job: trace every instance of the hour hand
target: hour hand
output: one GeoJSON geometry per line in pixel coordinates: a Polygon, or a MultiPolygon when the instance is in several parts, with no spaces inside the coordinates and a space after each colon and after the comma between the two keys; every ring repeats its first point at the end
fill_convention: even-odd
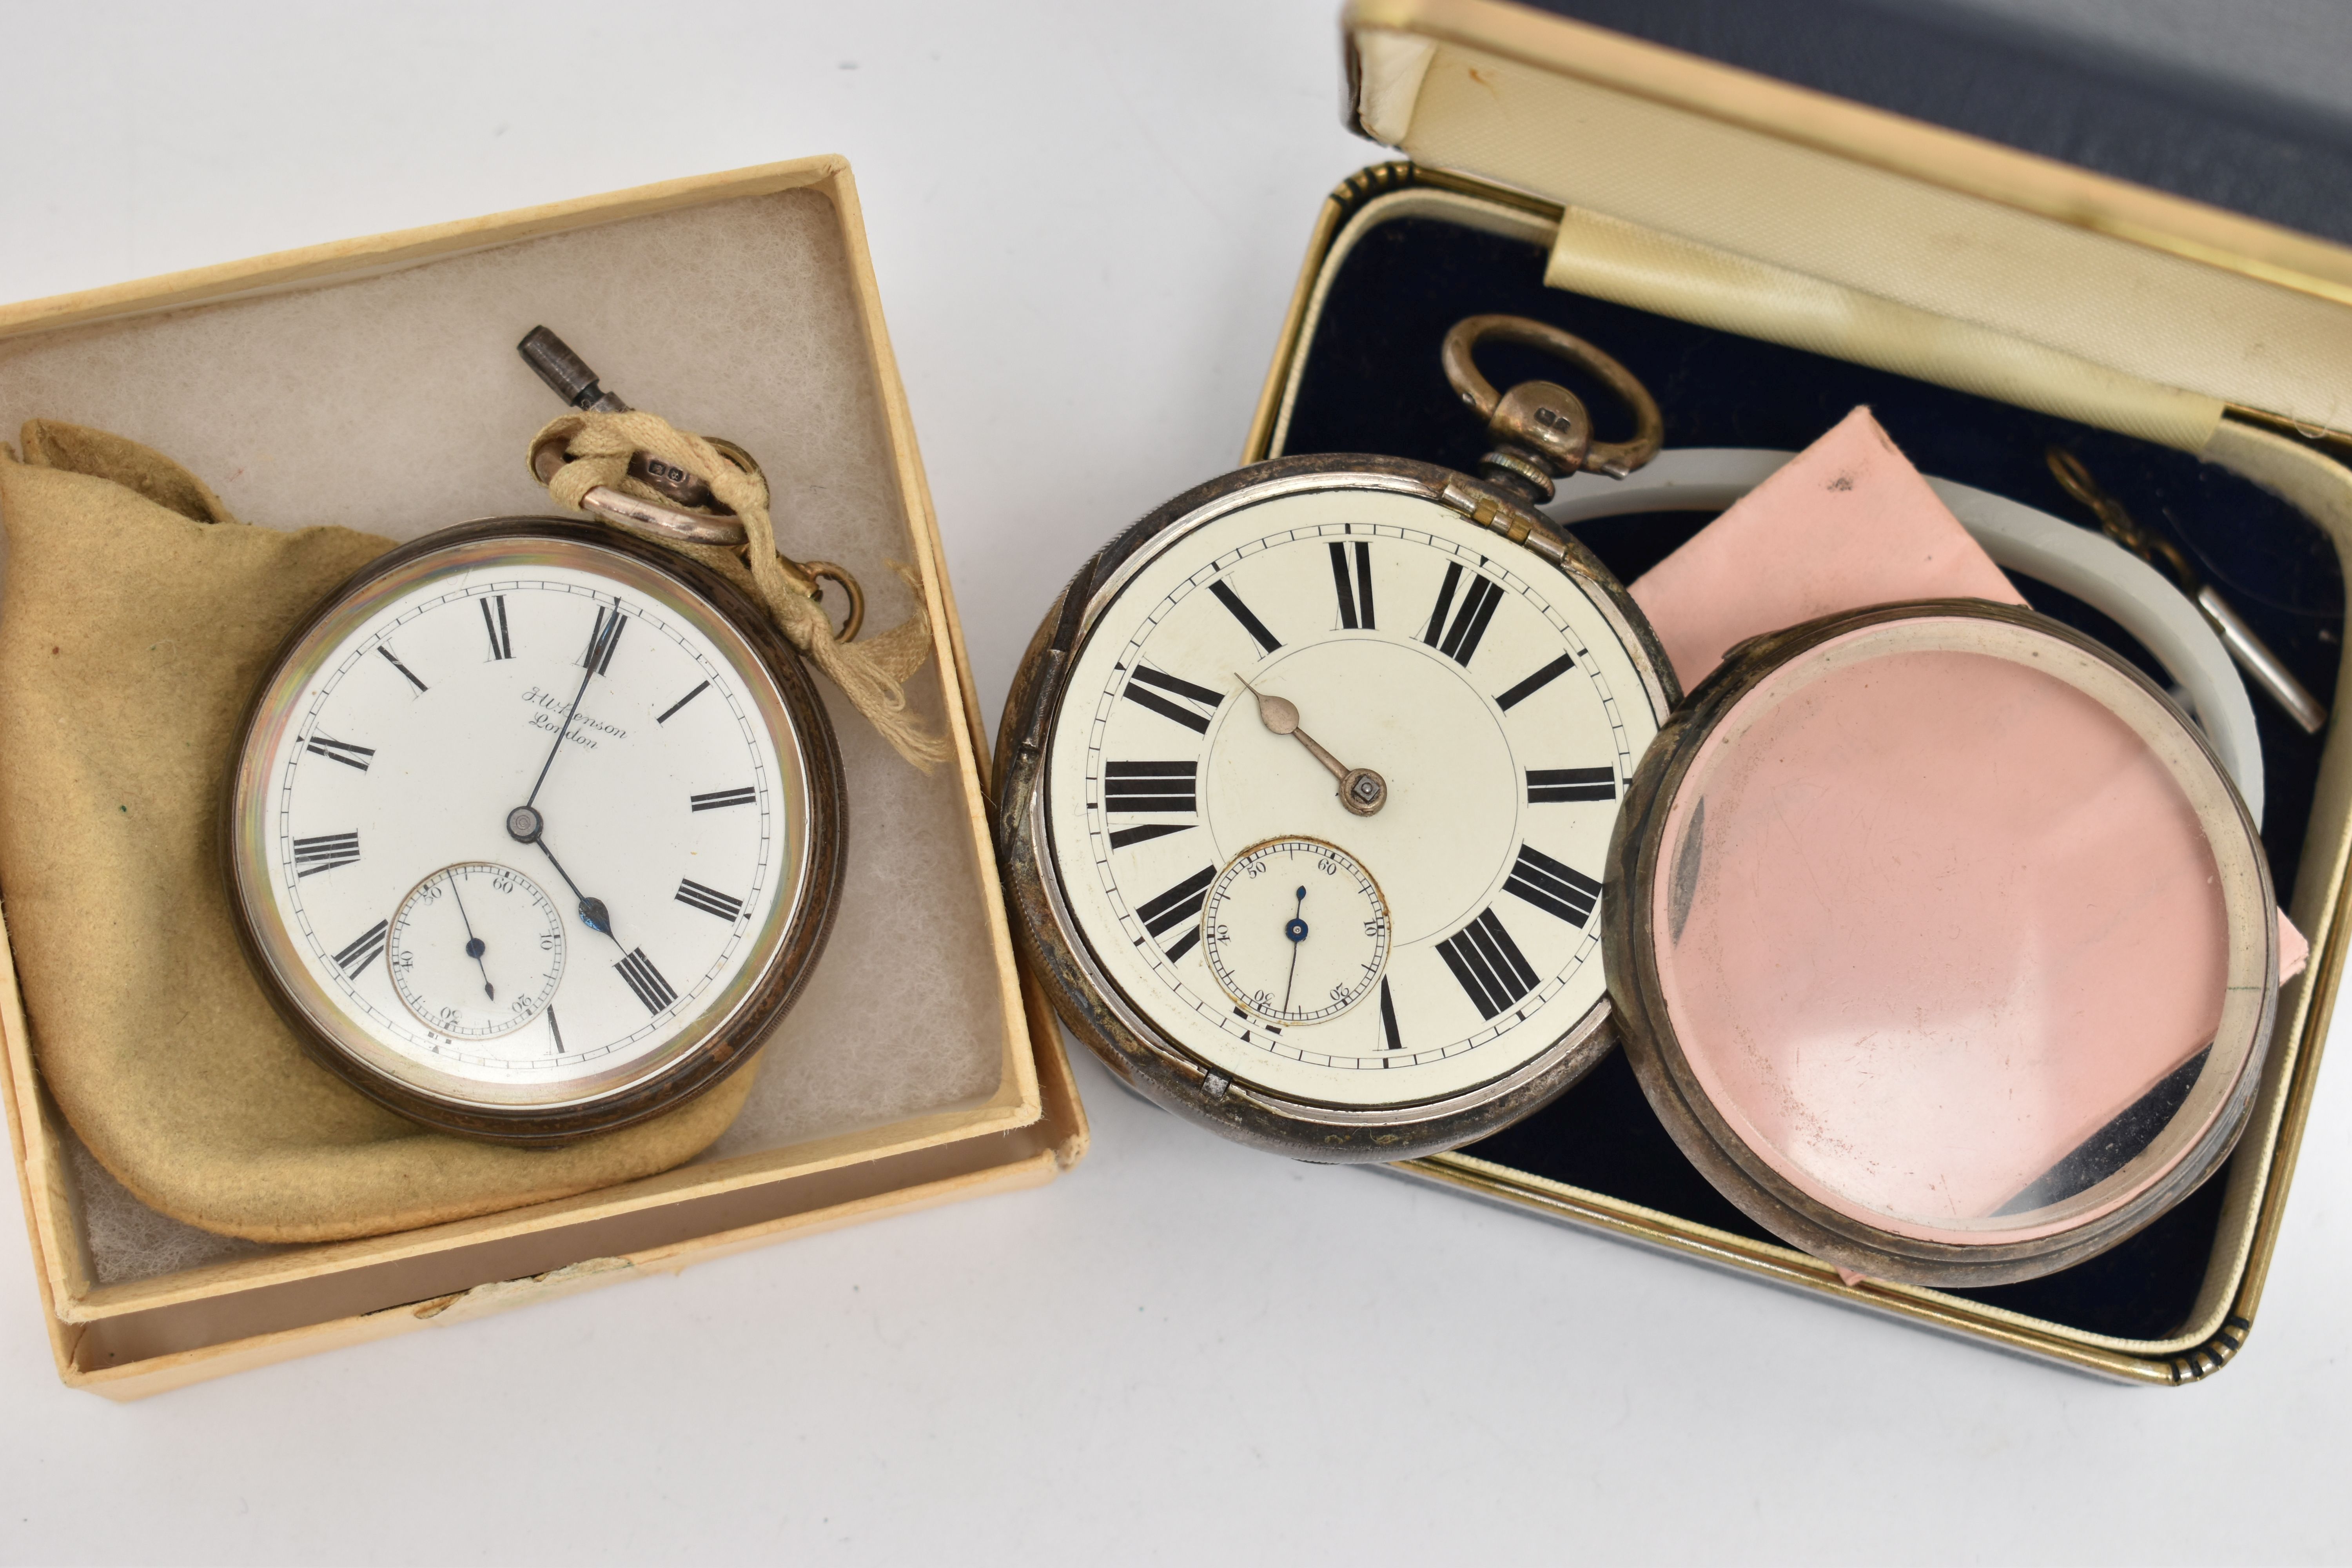
{"type": "Polygon", "coordinates": [[[578,901],[577,912],[583,924],[619,943],[614,933],[608,908],[600,899],[583,894],[541,836],[541,825],[534,820],[530,837],[527,840],[539,847],[578,901]]]}
{"type": "Polygon", "coordinates": [[[1339,797],[1346,809],[1357,816],[1370,816],[1379,811],[1386,800],[1385,779],[1370,769],[1349,769],[1300,728],[1300,717],[1296,705],[1284,698],[1260,692],[1248,680],[1236,673],[1236,677],[1257,700],[1261,720],[1269,731],[1297,739],[1339,783],[1339,797]]]}
{"type": "Polygon", "coordinates": [[[601,900],[583,894],[544,840],[545,818],[535,807],[526,805],[509,812],[506,829],[518,843],[538,846],[575,897],[580,918],[588,928],[612,938],[613,933],[608,909],[601,900]]]}

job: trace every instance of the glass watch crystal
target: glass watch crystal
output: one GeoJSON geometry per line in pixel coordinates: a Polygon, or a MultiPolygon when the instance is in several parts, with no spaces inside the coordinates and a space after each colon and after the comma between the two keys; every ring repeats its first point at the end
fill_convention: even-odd
{"type": "Polygon", "coordinates": [[[1478,477],[1380,455],[1291,458],[1254,465],[1180,495],[1118,536],[1082,569],[1045,618],[1015,681],[1000,736],[999,853],[1027,948],[1064,1017],[1114,1070],[1153,1100],[1237,1140],[1312,1160],[1394,1160],[1454,1146],[1507,1124],[1565,1089],[1614,1044],[1600,950],[1603,863],[1625,784],[1680,693],[1644,617],[1605,567],[1533,510],[1558,476],[1582,468],[1620,477],[1650,459],[1664,437],[1658,408],[1637,380],[1592,345],[1526,318],[1482,315],[1454,324],[1439,354],[1446,375],[1495,441],[1478,477]],[[1487,338],[1535,347],[1580,367],[1633,411],[1633,437],[1601,443],[1581,402],[1559,384],[1529,381],[1501,394],[1476,371],[1473,351],[1487,338]]]}
{"type": "Polygon", "coordinates": [[[650,546],[572,522],[505,519],[436,534],[388,556],[340,592],[288,646],[256,701],[236,783],[227,847],[249,946],[281,1007],[329,1065],[365,1091],[432,1126],[543,1142],[625,1124],[709,1086],[748,1054],[814,959],[837,884],[842,829],[833,740],[797,661],[722,582],[650,546]]]}

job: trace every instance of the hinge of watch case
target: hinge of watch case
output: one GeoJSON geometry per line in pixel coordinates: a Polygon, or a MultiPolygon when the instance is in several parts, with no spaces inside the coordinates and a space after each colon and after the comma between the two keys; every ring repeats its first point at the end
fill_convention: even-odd
{"type": "Polygon", "coordinates": [[[1491,492],[1456,480],[1448,482],[1438,499],[1475,523],[1527,546],[1556,565],[1566,559],[1566,550],[1562,541],[1539,516],[1491,492]]]}

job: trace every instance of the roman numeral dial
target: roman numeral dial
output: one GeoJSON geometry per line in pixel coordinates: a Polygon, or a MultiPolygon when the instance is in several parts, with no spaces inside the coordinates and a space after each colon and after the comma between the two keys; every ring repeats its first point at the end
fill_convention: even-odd
{"type": "Polygon", "coordinates": [[[689,879],[682,879],[676,896],[676,900],[691,908],[731,922],[740,915],[743,900],[689,879]]]}
{"type": "Polygon", "coordinates": [[[1606,582],[1516,545],[1449,508],[1370,486],[1347,495],[1295,490],[1227,512],[1213,501],[1124,556],[1086,606],[1042,742],[1040,809],[1060,929],[1075,933],[1090,983],[1109,982],[1162,1042],[1241,1088],[1334,1107],[1429,1104],[1511,1076],[1565,1037],[1591,1038],[1606,995],[1599,955],[1600,868],[1629,765],[1654,736],[1665,702],[1643,647],[1627,640],[1639,614],[1606,582]],[[1384,913],[1375,938],[1319,868],[1315,845],[1359,869],[1384,913]],[[1348,789],[1360,775],[1376,782],[1354,808],[1348,789]]]}
{"type": "Polygon", "coordinates": [[[597,676],[609,676],[613,660],[623,633],[625,629],[627,618],[617,609],[599,605],[596,610],[588,645],[580,665],[597,676]]]}
{"type": "MultiPolygon", "coordinates": [[[[494,558],[475,540],[374,606],[322,621],[332,645],[286,668],[260,764],[240,761],[241,813],[231,855],[259,860],[259,879],[239,859],[239,899],[305,1016],[362,1043],[365,1061],[412,1063],[421,1083],[488,1085],[485,1104],[581,1106],[619,1083],[651,1081],[752,1005],[773,1016],[774,976],[809,962],[788,936],[820,889],[816,795],[789,684],[774,678],[760,647],[686,583],[634,556],[550,531],[494,558]]],[[[1198,792],[1181,773],[1138,773],[1138,809],[1117,822],[1191,830],[1198,792]]],[[[1165,742],[1130,754],[1194,763],[1189,747],[1165,742]]],[[[1198,739],[1139,710],[1151,728],[1198,739]]]]}
{"type": "Polygon", "coordinates": [[[1230,613],[1265,653],[1270,655],[1279,650],[1282,645],[1255,612],[1244,603],[1232,585],[1221,580],[1210,584],[1211,593],[1230,613]]]}
{"type": "Polygon", "coordinates": [[[647,1012],[657,1014],[676,1002],[677,994],[640,948],[632,950],[614,968],[647,1012]]]}
{"type": "Polygon", "coordinates": [[[1529,846],[1522,846],[1504,889],[1576,927],[1582,928],[1590,919],[1602,890],[1600,882],[1529,846]]]}
{"type": "Polygon", "coordinates": [[[709,681],[706,679],[699,682],[663,710],[656,719],[656,724],[666,724],[697,698],[709,689],[709,681]]]}
{"type": "Polygon", "coordinates": [[[425,693],[429,689],[425,681],[396,655],[388,645],[380,645],[375,651],[420,695],[425,693]]]}
{"type": "Polygon", "coordinates": [[[375,753],[373,748],[330,738],[315,731],[305,743],[305,749],[309,753],[318,755],[362,772],[367,771],[375,753]]]}
{"type": "Polygon", "coordinates": [[[1612,801],[1617,798],[1617,769],[1613,766],[1528,770],[1526,774],[1528,799],[1530,805],[1612,801]]]}
{"type": "Polygon", "coordinates": [[[389,921],[380,920],[334,954],[334,963],[347,975],[354,977],[384,951],[389,921]]]}

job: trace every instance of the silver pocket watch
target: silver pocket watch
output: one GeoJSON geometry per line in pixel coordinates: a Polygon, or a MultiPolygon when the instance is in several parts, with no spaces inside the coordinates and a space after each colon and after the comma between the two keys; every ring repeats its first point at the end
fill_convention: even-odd
{"type": "Polygon", "coordinates": [[[1046,616],[1017,674],[1000,735],[998,843],[1023,943],[1063,1018],[1124,1080],[1164,1106],[1249,1144],[1321,1162],[1392,1161],[1461,1144],[1512,1121],[1567,1089],[1614,1044],[1600,950],[1602,865],[1624,784],[1681,693],[1642,615],[1607,568],[1534,511],[1559,477],[1580,470],[1622,476],[1656,453],[1663,425],[1651,395],[1622,365],[1578,338],[1524,318],[1483,316],[1456,324],[1442,349],[1446,374],[1496,441],[1477,477],[1391,457],[1322,456],[1258,463],[1184,492],[1126,531],[1084,567],[1046,616]],[[1633,410],[1634,437],[1600,444],[1580,399],[1547,381],[1496,392],[1472,357],[1491,338],[1538,347],[1600,378],[1633,410]]]}
{"type": "MultiPolygon", "coordinates": [[[[640,535],[722,542],[730,521],[596,489],[587,504],[632,532],[564,518],[497,517],[430,533],[374,561],[323,602],[283,646],[248,709],[226,810],[225,852],[233,903],[254,972],[316,1058],[368,1097],[433,1129],[519,1144],[554,1145],[641,1121],[709,1089],[746,1061],[804,984],[829,931],[846,861],[845,791],[835,738],[806,669],[764,614],[721,576],[640,535]]],[[[544,329],[538,369],[583,407],[617,405],[544,329]]]]}

